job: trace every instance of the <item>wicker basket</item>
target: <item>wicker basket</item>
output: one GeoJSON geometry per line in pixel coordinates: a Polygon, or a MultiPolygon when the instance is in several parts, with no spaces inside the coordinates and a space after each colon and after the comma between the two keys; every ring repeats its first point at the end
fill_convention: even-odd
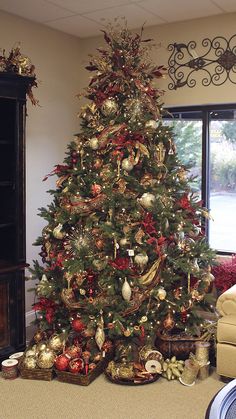
{"type": "Polygon", "coordinates": [[[98,363],[95,369],[91,371],[86,375],[80,374],[75,374],[65,371],[63,371],[55,370],[57,377],[59,381],[74,384],[85,386],[89,385],[92,381],[93,381],[104,371],[108,364],[111,359],[113,359],[114,353],[113,349],[111,351],[106,354],[105,358],[104,358],[100,361],[98,363]]]}
{"type": "Polygon", "coordinates": [[[165,358],[170,358],[175,355],[177,359],[186,360],[189,356],[190,352],[195,353],[195,343],[201,339],[200,337],[198,338],[190,336],[170,335],[165,335],[158,333],[155,343],[156,348],[160,351],[165,358]]]}
{"type": "Polygon", "coordinates": [[[27,369],[23,367],[24,356],[22,358],[19,362],[18,367],[20,374],[20,376],[24,379],[42,380],[47,381],[51,381],[54,377],[55,376],[53,368],[45,369],[37,368],[31,369],[27,369]]]}

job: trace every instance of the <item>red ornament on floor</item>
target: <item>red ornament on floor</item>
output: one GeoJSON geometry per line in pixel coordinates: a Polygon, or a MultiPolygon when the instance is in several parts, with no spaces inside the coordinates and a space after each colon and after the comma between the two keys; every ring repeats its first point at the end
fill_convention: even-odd
{"type": "Polygon", "coordinates": [[[84,363],[82,359],[81,358],[77,358],[72,360],[69,362],[69,370],[70,372],[75,374],[80,373],[84,366],[84,363]]]}
{"type": "Polygon", "coordinates": [[[63,354],[62,354],[58,356],[57,356],[54,363],[55,367],[60,371],[65,371],[68,367],[69,365],[70,359],[67,355],[63,354]]]}

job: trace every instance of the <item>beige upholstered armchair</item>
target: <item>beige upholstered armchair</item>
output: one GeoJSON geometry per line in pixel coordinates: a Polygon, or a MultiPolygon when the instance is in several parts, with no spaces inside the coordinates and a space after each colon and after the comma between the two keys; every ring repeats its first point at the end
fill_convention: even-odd
{"type": "Polygon", "coordinates": [[[218,298],[216,307],[219,313],[222,317],[218,320],[217,329],[217,348],[216,365],[218,374],[227,377],[236,378],[236,284],[226,291],[218,298]]]}

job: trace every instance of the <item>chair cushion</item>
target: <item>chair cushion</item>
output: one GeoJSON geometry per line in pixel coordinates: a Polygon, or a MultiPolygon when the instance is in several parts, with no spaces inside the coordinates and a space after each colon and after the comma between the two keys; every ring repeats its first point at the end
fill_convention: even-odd
{"type": "Polygon", "coordinates": [[[218,320],[217,329],[217,341],[223,343],[231,344],[232,345],[236,345],[236,314],[231,314],[221,318],[218,320]]]}
{"type": "Polygon", "coordinates": [[[217,356],[216,361],[217,373],[220,375],[227,377],[236,378],[236,361],[235,363],[236,355],[236,346],[226,344],[222,343],[218,343],[217,346],[217,350],[216,352],[217,356]]]}

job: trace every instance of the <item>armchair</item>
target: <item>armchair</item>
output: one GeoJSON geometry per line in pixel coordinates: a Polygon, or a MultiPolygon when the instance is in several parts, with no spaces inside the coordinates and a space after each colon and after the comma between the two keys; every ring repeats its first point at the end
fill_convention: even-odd
{"type": "Polygon", "coordinates": [[[236,378],[236,284],[222,294],[220,296],[217,301],[216,307],[221,317],[218,321],[217,328],[217,346],[216,365],[217,373],[222,376],[233,378],[236,378]]]}

